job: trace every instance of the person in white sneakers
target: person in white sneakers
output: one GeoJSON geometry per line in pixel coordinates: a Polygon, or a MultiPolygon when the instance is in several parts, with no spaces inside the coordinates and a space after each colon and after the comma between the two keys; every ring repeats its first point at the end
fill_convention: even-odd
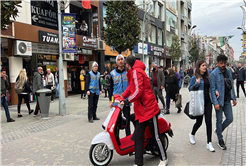
{"type": "MultiPolygon", "coordinates": [[[[191,78],[189,87],[189,91],[194,90],[202,90],[204,93],[204,113],[206,126],[207,136],[207,143],[206,147],[209,151],[214,152],[215,152],[215,150],[212,145],[212,139],[211,141],[212,133],[212,103],[211,101],[209,91],[210,93],[210,77],[209,77],[206,65],[206,62],[203,60],[199,60],[196,64],[196,68],[195,75],[191,78]]],[[[189,135],[190,141],[191,144],[195,144],[195,134],[196,132],[202,124],[203,119],[203,115],[196,117],[196,122],[193,127],[192,131],[189,135]]]]}

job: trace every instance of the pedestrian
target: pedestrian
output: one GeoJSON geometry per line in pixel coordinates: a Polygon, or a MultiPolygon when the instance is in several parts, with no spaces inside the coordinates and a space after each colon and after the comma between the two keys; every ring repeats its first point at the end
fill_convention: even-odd
{"type": "Polygon", "coordinates": [[[184,76],[184,69],[183,71],[182,67],[180,67],[179,76],[180,74],[180,82],[182,88],[182,84],[184,76]]]}
{"type": "Polygon", "coordinates": [[[241,62],[240,64],[239,62],[238,67],[236,74],[237,80],[236,78],[237,83],[236,81],[237,93],[237,98],[239,98],[239,87],[240,85],[242,89],[245,96],[246,98],[246,94],[245,90],[244,85],[246,82],[245,69],[243,68],[241,62]]]}
{"type": "Polygon", "coordinates": [[[55,84],[53,72],[52,74],[51,71],[48,67],[47,71],[46,80],[47,80],[46,83],[47,83],[46,88],[51,90],[51,102],[53,102],[53,89],[55,88],[55,84]]]}
{"type": "Polygon", "coordinates": [[[34,73],[33,84],[33,93],[35,94],[37,101],[34,113],[34,116],[37,116],[40,110],[40,108],[38,98],[36,92],[37,91],[44,88],[43,85],[42,77],[43,69],[42,67],[38,67],[37,71],[34,73]]]}
{"type": "Polygon", "coordinates": [[[81,99],[84,98],[82,99],[86,99],[85,85],[86,75],[85,76],[85,71],[83,68],[80,72],[80,76],[81,90],[81,99]]]}
{"type": "Polygon", "coordinates": [[[109,93],[110,79],[111,75],[109,74],[107,70],[105,70],[103,78],[105,82],[104,83],[103,90],[104,88],[105,94],[105,99],[107,96],[108,98],[107,93],[109,93]]]}
{"type": "Polygon", "coordinates": [[[21,112],[20,114],[21,103],[22,105],[22,100],[23,98],[25,102],[28,109],[29,115],[34,111],[30,109],[29,98],[31,91],[30,87],[30,83],[29,82],[26,74],[26,70],[24,69],[22,69],[19,74],[19,75],[16,80],[16,84],[18,80],[19,81],[20,81],[21,88],[22,87],[24,87],[22,92],[18,94],[18,104],[17,106],[18,114],[17,118],[22,117],[21,112]]]}
{"type": "Polygon", "coordinates": [[[87,76],[86,81],[86,85],[85,83],[86,89],[85,87],[88,97],[88,119],[90,123],[93,123],[93,120],[101,120],[97,117],[96,113],[99,96],[101,93],[102,95],[101,86],[100,78],[100,74],[98,71],[98,63],[96,62],[95,61],[92,65],[92,69],[87,76]]]}
{"type": "Polygon", "coordinates": [[[212,103],[214,104],[216,112],[216,131],[218,139],[218,144],[221,149],[225,150],[226,146],[224,142],[222,133],[229,124],[233,121],[232,106],[230,101],[233,100],[233,106],[236,106],[237,102],[236,103],[236,98],[234,88],[232,76],[230,70],[226,68],[226,66],[228,58],[224,55],[221,55],[217,56],[217,63],[218,67],[214,69],[214,71],[210,74],[211,80],[210,84],[211,94],[212,103]],[[222,114],[224,111],[225,119],[222,124],[222,114]],[[218,96],[220,97],[217,97],[216,92],[217,91],[218,91],[218,96]]]}
{"type": "MultiPolygon", "coordinates": [[[[195,90],[199,90],[203,91],[204,97],[204,112],[206,128],[207,138],[207,143],[206,147],[209,151],[214,152],[215,152],[215,149],[213,148],[212,141],[212,103],[210,97],[210,92],[209,94],[210,88],[210,78],[208,74],[208,71],[206,66],[206,62],[203,60],[199,60],[196,64],[196,70],[195,75],[191,78],[189,86],[189,91],[195,90]]],[[[196,122],[193,127],[192,131],[189,135],[191,144],[195,144],[195,134],[202,124],[203,119],[203,115],[199,116],[196,116],[196,122]]]]}
{"type": "MultiPolygon", "coordinates": [[[[168,75],[166,77],[164,87],[166,91],[166,110],[165,114],[170,114],[170,99],[174,99],[172,100],[176,102],[176,96],[179,95],[179,85],[177,77],[173,69],[174,68],[169,68],[168,71],[168,75]]],[[[181,112],[181,108],[178,108],[177,114],[181,112]]]]}
{"type": "Polygon", "coordinates": [[[180,75],[179,74],[176,66],[173,66],[173,69],[178,79],[179,85],[180,89],[181,87],[181,82],[180,75]]]}
{"type": "Polygon", "coordinates": [[[184,73],[184,78],[188,73],[187,68],[185,68],[184,73]]]}
{"type": "Polygon", "coordinates": [[[7,122],[14,122],[15,120],[10,117],[9,109],[8,108],[8,104],[6,98],[6,92],[8,88],[9,90],[9,84],[6,78],[6,71],[2,69],[1,70],[1,104],[3,107],[5,111],[6,119],[7,117],[7,122]]]}
{"type": "Polygon", "coordinates": [[[188,72],[191,79],[191,77],[192,77],[194,73],[192,67],[193,66],[191,66],[188,72]]]}
{"type": "Polygon", "coordinates": [[[59,98],[59,71],[57,66],[55,69],[56,70],[55,75],[55,82],[56,94],[56,98],[59,98]]]}
{"type": "MultiPolygon", "coordinates": [[[[110,72],[110,77],[109,96],[109,105],[111,109],[115,104],[112,103],[112,96],[116,94],[121,94],[126,90],[129,85],[128,81],[127,74],[124,64],[124,56],[120,54],[116,57],[116,60],[117,68],[110,72]]],[[[126,105],[124,105],[123,110],[123,114],[126,119],[126,125],[125,130],[126,136],[127,136],[131,135],[130,124],[130,108],[131,104],[130,103],[126,105]]]]}
{"type": "Polygon", "coordinates": [[[150,76],[150,81],[155,97],[158,103],[158,96],[161,101],[163,106],[163,110],[165,110],[165,105],[164,98],[162,92],[162,91],[164,88],[164,84],[165,80],[163,72],[161,69],[157,69],[157,65],[155,64],[153,64],[153,71],[150,76]]]}
{"type": "Polygon", "coordinates": [[[128,70],[127,74],[129,85],[125,92],[121,95],[125,100],[125,104],[129,103],[134,102],[134,108],[136,124],[135,133],[135,166],[143,166],[143,156],[144,150],[143,148],[145,135],[144,134],[145,129],[148,125],[151,132],[151,134],[157,143],[160,159],[159,166],[166,166],[168,162],[167,155],[164,146],[163,138],[160,135],[158,127],[158,116],[160,112],[160,109],[157,102],[152,90],[150,82],[146,73],[145,72],[145,64],[134,57],[135,56],[129,55],[126,60],[126,67],[128,70]]]}
{"type": "Polygon", "coordinates": [[[167,68],[166,66],[164,72],[163,70],[164,76],[165,78],[168,74],[167,68]]]}

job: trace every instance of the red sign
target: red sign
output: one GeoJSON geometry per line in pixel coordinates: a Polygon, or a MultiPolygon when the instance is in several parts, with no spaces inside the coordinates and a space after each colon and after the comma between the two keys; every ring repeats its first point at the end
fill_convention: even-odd
{"type": "Polygon", "coordinates": [[[80,54],[79,55],[79,64],[84,64],[84,55],[80,54]]]}

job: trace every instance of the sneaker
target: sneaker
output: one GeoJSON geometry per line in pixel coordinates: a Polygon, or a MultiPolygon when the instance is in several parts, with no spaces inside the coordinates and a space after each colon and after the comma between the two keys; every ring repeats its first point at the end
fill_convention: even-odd
{"type": "Polygon", "coordinates": [[[92,119],[94,120],[100,120],[100,118],[96,117],[94,118],[92,119]]]}
{"type": "Polygon", "coordinates": [[[225,144],[223,140],[224,139],[220,140],[219,139],[218,145],[222,150],[226,150],[227,149],[225,144]]]}
{"type": "Polygon", "coordinates": [[[51,101],[52,104],[54,101],[51,101]]]}
{"type": "Polygon", "coordinates": [[[182,111],[181,108],[178,108],[177,114],[178,113],[180,113],[182,111]]]}
{"type": "Polygon", "coordinates": [[[170,114],[170,111],[169,110],[165,110],[167,111],[163,114],[170,114]]]}
{"type": "Polygon", "coordinates": [[[167,159],[163,161],[160,161],[159,165],[157,166],[166,166],[168,163],[168,159],[167,159]]]}
{"type": "Polygon", "coordinates": [[[207,149],[211,152],[215,152],[215,149],[213,147],[211,142],[209,142],[206,146],[207,149]]]}
{"type": "Polygon", "coordinates": [[[94,122],[92,118],[88,121],[91,123],[93,123],[94,122]]]}
{"type": "Polygon", "coordinates": [[[20,113],[20,115],[18,114],[17,118],[23,117],[20,113]]]}
{"type": "Polygon", "coordinates": [[[190,143],[194,145],[195,143],[195,136],[191,134],[189,134],[190,142],[190,143]]]}
{"type": "Polygon", "coordinates": [[[15,120],[11,118],[7,119],[7,122],[15,122],[15,120]]]}

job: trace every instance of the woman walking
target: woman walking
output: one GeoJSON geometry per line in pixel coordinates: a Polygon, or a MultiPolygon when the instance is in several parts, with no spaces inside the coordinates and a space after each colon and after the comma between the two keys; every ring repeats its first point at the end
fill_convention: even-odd
{"type": "MultiPolygon", "coordinates": [[[[171,68],[168,69],[168,74],[165,79],[165,84],[164,84],[166,92],[166,110],[165,114],[170,114],[169,107],[170,109],[170,99],[174,99],[172,100],[176,102],[176,97],[179,93],[179,83],[176,75],[174,70],[171,68]]],[[[181,108],[178,108],[178,112],[176,113],[180,113],[181,112],[181,108]]]]}
{"type": "Polygon", "coordinates": [[[85,78],[86,78],[85,74],[85,70],[82,69],[80,72],[80,76],[81,90],[81,100],[82,98],[85,99],[86,98],[85,95],[86,97],[85,88],[85,78]]]}
{"type": "Polygon", "coordinates": [[[20,72],[18,78],[17,76],[16,82],[20,80],[20,83],[23,88],[24,86],[24,90],[20,93],[18,95],[18,104],[17,106],[18,114],[17,118],[22,117],[21,113],[20,112],[21,105],[22,101],[23,98],[25,102],[29,112],[29,115],[34,111],[30,109],[29,99],[30,91],[31,93],[30,84],[27,78],[26,74],[26,70],[24,69],[23,68],[20,72]]]}
{"type": "MultiPolygon", "coordinates": [[[[210,77],[209,77],[206,65],[206,62],[203,60],[199,60],[196,65],[196,68],[195,75],[191,78],[189,87],[189,91],[194,90],[202,90],[204,94],[204,113],[206,126],[207,138],[207,143],[206,147],[209,151],[214,152],[215,152],[215,150],[212,145],[211,139],[212,135],[212,104],[209,93],[210,89],[210,77]]],[[[203,115],[199,116],[197,116],[196,121],[196,122],[193,127],[192,131],[189,135],[190,141],[191,144],[195,144],[195,135],[197,131],[202,124],[203,119],[203,115]]]]}

